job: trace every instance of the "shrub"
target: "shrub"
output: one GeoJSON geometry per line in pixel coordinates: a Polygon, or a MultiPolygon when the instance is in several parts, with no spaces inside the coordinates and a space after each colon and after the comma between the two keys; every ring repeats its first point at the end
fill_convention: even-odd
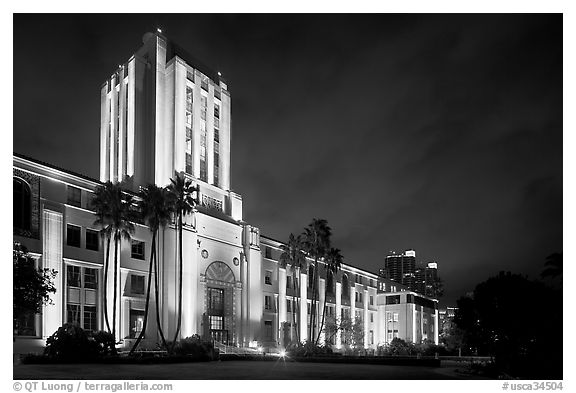
{"type": "Polygon", "coordinates": [[[304,345],[296,346],[292,346],[286,349],[289,356],[296,357],[306,357],[327,355],[331,355],[333,352],[330,346],[315,345],[313,342],[307,341],[304,345]]]}
{"type": "Polygon", "coordinates": [[[174,353],[177,355],[181,355],[190,356],[200,359],[208,359],[214,357],[214,351],[213,344],[209,342],[203,341],[201,339],[198,335],[192,335],[194,336],[187,337],[177,342],[174,349],[174,353]]]}
{"type": "Polygon", "coordinates": [[[110,333],[101,331],[89,334],[77,325],[66,323],[47,339],[44,355],[52,359],[70,361],[89,360],[93,360],[99,357],[116,354],[114,337],[110,333]]]}
{"type": "Polygon", "coordinates": [[[66,323],[47,339],[46,346],[44,350],[44,355],[48,357],[63,360],[72,360],[91,359],[97,357],[98,353],[97,345],[94,340],[90,340],[85,331],[76,325],[66,323]]]}

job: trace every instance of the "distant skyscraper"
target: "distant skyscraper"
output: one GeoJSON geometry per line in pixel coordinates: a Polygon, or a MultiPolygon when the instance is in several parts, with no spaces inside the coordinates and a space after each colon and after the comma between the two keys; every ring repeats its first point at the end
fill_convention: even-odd
{"type": "Polygon", "coordinates": [[[382,272],[385,277],[407,286],[411,290],[415,290],[416,276],[415,277],[416,265],[416,256],[414,250],[406,250],[403,254],[393,254],[386,257],[384,272],[382,272]]]}
{"type": "Polygon", "coordinates": [[[432,262],[427,264],[426,268],[424,268],[425,276],[425,285],[424,292],[420,292],[428,296],[436,299],[439,295],[438,290],[439,277],[438,279],[437,267],[438,269],[437,263],[432,262]]]}

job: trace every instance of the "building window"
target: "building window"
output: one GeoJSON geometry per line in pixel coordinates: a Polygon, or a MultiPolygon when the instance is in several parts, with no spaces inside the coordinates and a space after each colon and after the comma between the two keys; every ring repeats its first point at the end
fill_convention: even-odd
{"type": "Polygon", "coordinates": [[[398,322],[399,314],[397,313],[393,313],[393,320],[394,322],[398,322]]]}
{"type": "Polygon", "coordinates": [[[372,313],[370,313],[370,322],[373,323],[374,321],[374,314],[372,313]]]}
{"type": "Polygon", "coordinates": [[[264,298],[265,302],[265,310],[272,310],[272,300],[271,296],[267,295],[266,294],[264,298]]]}
{"type": "Polygon", "coordinates": [[[138,337],[143,327],[144,315],[144,311],[138,310],[130,309],[130,327],[129,338],[133,339],[138,337]]]}
{"type": "Polygon", "coordinates": [[[81,189],[72,186],[68,186],[67,189],[67,204],[78,207],[81,207],[81,189]]]}
{"type": "Polygon", "coordinates": [[[88,331],[94,331],[98,330],[98,311],[97,307],[98,289],[98,270],[91,268],[69,265],[66,268],[66,293],[67,297],[66,312],[67,322],[79,326],[88,331]]]}
{"type": "Polygon", "coordinates": [[[333,273],[329,271],[327,277],[327,293],[334,294],[333,273]]]}
{"type": "Polygon", "coordinates": [[[202,78],[201,84],[201,88],[205,90],[206,91],[208,91],[208,78],[204,77],[205,78],[202,78]]]}
{"type": "Polygon", "coordinates": [[[88,268],[84,268],[84,287],[88,289],[97,289],[98,287],[98,273],[96,269],[88,268]]]}
{"type": "Polygon", "coordinates": [[[286,279],[286,287],[287,289],[291,289],[293,288],[292,283],[292,278],[291,276],[287,276],[286,279]]]}
{"type": "Polygon", "coordinates": [[[17,178],[13,178],[13,226],[16,228],[27,231],[31,230],[31,193],[30,188],[27,183],[22,180],[17,178]]]}
{"type": "Polygon", "coordinates": [[[265,274],[265,284],[268,285],[272,285],[272,271],[266,271],[265,274]]]}
{"type": "Polygon", "coordinates": [[[372,295],[370,295],[369,300],[369,305],[372,305],[370,306],[374,305],[374,299],[372,295]]]}
{"type": "Polygon", "coordinates": [[[131,243],[131,257],[135,259],[139,259],[144,260],[145,258],[145,243],[141,241],[136,240],[132,240],[131,243]]]}
{"type": "Polygon", "coordinates": [[[373,330],[370,330],[369,333],[369,344],[372,345],[374,344],[374,334],[373,330]]]}
{"type": "Polygon", "coordinates": [[[220,116],[220,108],[219,104],[215,103],[214,104],[214,116],[215,118],[219,118],[220,116]]]}
{"type": "Polygon", "coordinates": [[[308,273],[308,286],[309,288],[313,288],[313,280],[314,270],[313,266],[309,266],[308,273]]]}
{"type": "Polygon", "coordinates": [[[67,224],[67,245],[70,246],[76,247],[80,247],[81,242],[80,237],[81,239],[81,227],[69,224],[67,224]]]}
{"type": "Polygon", "coordinates": [[[223,316],[215,315],[211,315],[210,318],[210,329],[213,330],[223,330],[224,328],[224,320],[223,316]]]}
{"type": "Polygon", "coordinates": [[[396,304],[400,304],[400,295],[392,295],[390,296],[386,296],[386,304],[389,305],[396,304]]]}
{"type": "Polygon", "coordinates": [[[83,329],[85,330],[92,331],[96,331],[97,329],[97,321],[96,306],[86,306],[88,305],[84,306],[84,320],[83,329]]]}
{"type": "Polygon", "coordinates": [[[209,288],[209,313],[215,315],[221,315],[224,310],[224,290],[219,288],[209,288]]]}
{"type": "Polygon", "coordinates": [[[342,282],[342,297],[345,298],[349,298],[349,293],[348,286],[349,288],[348,281],[348,277],[345,273],[342,277],[341,284],[342,282]]]}
{"type": "Polygon", "coordinates": [[[70,265],[67,269],[67,283],[68,287],[73,287],[77,288],[81,287],[81,275],[80,277],[81,268],[78,266],[74,266],[70,265]]]}
{"type": "Polygon", "coordinates": [[[359,302],[359,293],[355,291],[355,302],[359,302]]]}
{"type": "Polygon", "coordinates": [[[311,313],[311,303],[307,303],[307,314],[310,315],[311,313]]]}
{"type": "Polygon", "coordinates": [[[358,274],[356,274],[356,283],[362,284],[362,276],[358,274]]]}
{"type": "Polygon", "coordinates": [[[186,94],[186,129],[185,152],[185,160],[186,158],[185,169],[186,173],[192,174],[192,140],[193,118],[193,89],[187,85],[186,94]]]}
{"type": "Polygon", "coordinates": [[[272,259],[272,251],[270,247],[265,247],[265,258],[270,259],[272,259]]]}
{"type": "Polygon", "coordinates": [[[91,250],[98,251],[99,249],[99,232],[94,230],[88,229],[86,229],[85,241],[86,249],[91,250]]]}
{"type": "Polygon", "coordinates": [[[131,293],[134,294],[140,295],[144,294],[145,282],[145,277],[140,275],[132,274],[131,275],[131,293]]]}
{"type": "Polygon", "coordinates": [[[359,302],[362,303],[363,301],[363,294],[361,293],[359,293],[359,302]]]}
{"type": "Polygon", "coordinates": [[[290,313],[292,312],[292,300],[290,299],[288,299],[286,300],[287,304],[286,302],[287,308],[287,312],[290,313]]]}
{"type": "Polygon", "coordinates": [[[269,340],[273,338],[273,336],[272,321],[267,320],[269,321],[265,321],[265,338],[269,340]]]}

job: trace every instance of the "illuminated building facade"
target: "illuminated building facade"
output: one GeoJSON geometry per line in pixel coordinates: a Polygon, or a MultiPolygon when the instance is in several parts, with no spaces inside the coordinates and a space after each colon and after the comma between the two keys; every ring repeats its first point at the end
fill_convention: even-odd
{"type": "MultiPolygon", "coordinates": [[[[311,292],[307,271],[297,272],[300,293],[294,293],[291,267],[283,268],[279,265],[280,242],[261,235],[259,229],[243,221],[241,196],[230,190],[230,149],[231,127],[230,92],[220,74],[208,69],[160,33],[147,33],[139,50],[116,70],[101,87],[101,115],[100,180],[94,179],[16,154],[13,159],[14,221],[14,240],[24,244],[40,266],[58,270],[53,304],[44,307],[42,313],[22,319],[15,330],[16,344],[23,353],[39,346],[65,322],[75,323],[88,330],[103,330],[104,287],[106,291],[107,310],[112,310],[114,278],[110,273],[105,284],[103,268],[106,251],[90,204],[95,188],[106,181],[123,181],[130,192],[151,183],[166,187],[176,171],[183,173],[199,188],[198,205],[184,220],[183,241],[183,312],[180,336],[200,335],[228,345],[278,348],[295,339],[297,332],[301,341],[307,338],[311,292]],[[296,298],[303,299],[302,307],[295,307],[296,298]],[[294,331],[294,319],[300,331],[294,331]]],[[[365,347],[375,349],[377,345],[388,342],[386,314],[393,305],[387,303],[387,294],[397,292],[382,286],[376,274],[345,264],[334,276],[327,276],[321,265],[319,283],[320,305],[327,304],[327,316],[354,318],[362,323],[365,347]]],[[[130,348],[142,327],[152,235],[145,225],[136,223],[131,240],[122,240],[119,255],[116,331],[123,347],[130,348]]],[[[176,330],[178,298],[178,235],[173,224],[161,232],[158,240],[161,323],[167,337],[173,337],[176,330]]],[[[143,346],[154,347],[158,339],[155,317],[150,317],[143,346]]],[[[421,305],[408,293],[401,293],[404,304],[414,304],[413,312],[397,318],[414,318],[421,305]]],[[[346,344],[339,333],[327,339],[338,349],[346,344]]],[[[399,336],[411,341],[419,339],[412,326],[399,336]]],[[[437,313],[433,307],[432,312],[437,325],[437,313]]],[[[152,296],[150,310],[156,308],[152,296]]]]}

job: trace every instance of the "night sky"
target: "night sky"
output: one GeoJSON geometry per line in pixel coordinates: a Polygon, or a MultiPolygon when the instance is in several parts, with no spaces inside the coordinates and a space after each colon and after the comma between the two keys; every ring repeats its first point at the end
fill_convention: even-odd
{"type": "Polygon", "coordinates": [[[537,278],[549,253],[562,251],[562,15],[553,15],[179,15],[15,15],[14,20],[14,151],[98,179],[99,157],[100,85],[140,46],[142,35],[159,25],[167,36],[226,77],[232,97],[232,189],[243,195],[244,219],[270,237],[285,241],[290,232],[299,233],[314,218],[326,218],[333,231],[333,245],[341,249],[346,262],[377,273],[389,251],[415,248],[418,262],[436,261],[445,286],[444,305],[450,305],[480,282],[503,269],[537,278]]]}

